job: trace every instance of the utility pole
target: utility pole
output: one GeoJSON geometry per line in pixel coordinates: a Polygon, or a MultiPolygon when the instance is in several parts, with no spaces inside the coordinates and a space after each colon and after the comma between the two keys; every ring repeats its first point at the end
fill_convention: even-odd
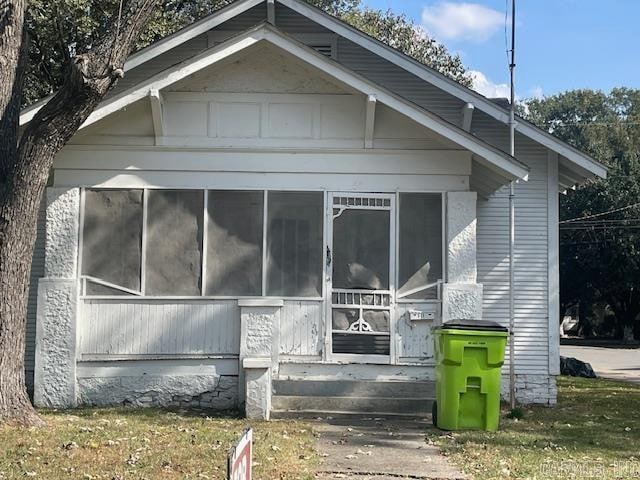
{"type": "MultiPolygon", "coordinates": [[[[509,196],[509,356],[509,380],[510,406],[512,410],[516,407],[515,369],[515,301],[514,290],[515,286],[514,277],[514,258],[515,236],[515,180],[510,181],[509,196]]],[[[512,0],[511,27],[511,43],[509,68],[510,72],[510,115],[509,119],[510,141],[510,155],[515,157],[515,69],[515,30],[516,0],[512,0]]]]}

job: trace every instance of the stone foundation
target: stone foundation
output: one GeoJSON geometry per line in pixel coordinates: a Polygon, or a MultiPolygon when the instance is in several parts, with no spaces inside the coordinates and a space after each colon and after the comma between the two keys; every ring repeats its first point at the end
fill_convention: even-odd
{"type": "MultiPolygon", "coordinates": [[[[555,376],[545,375],[516,375],[516,398],[518,403],[523,405],[532,404],[540,404],[550,406],[556,405],[557,401],[557,389],[555,376]]],[[[507,375],[502,377],[502,383],[501,387],[503,399],[509,401],[509,377],[507,375]]]]}
{"type": "Polygon", "coordinates": [[[143,376],[78,378],[78,401],[80,405],[104,407],[111,406],[153,407],[174,408],[196,408],[216,410],[232,410],[238,408],[238,376],[202,375],[184,375],[182,376],[143,376]]]}

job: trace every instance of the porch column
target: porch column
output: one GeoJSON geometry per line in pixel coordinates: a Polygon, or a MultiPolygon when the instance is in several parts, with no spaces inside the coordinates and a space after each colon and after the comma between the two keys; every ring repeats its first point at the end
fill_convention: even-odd
{"type": "Polygon", "coordinates": [[[77,267],[79,232],[80,190],[76,188],[47,188],[45,266],[45,277],[40,280],[38,286],[38,296],[34,382],[34,402],[37,407],[60,408],[76,407],[76,333],[77,287],[77,267]]]}
{"type": "Polygon", "coordinates": [[[240,372],[240,399],[244,396],[246,417],[252,419],[260,419],[269,420],[271,407],[272,387],[272,375],[277,373],[279,346],[280,315],[284,302],[278,299],[258,298],[238,301],[241,313],[240,372]]]}
{"type": "Polygon", "coordinates": [[[447,241],[447,282],[443,287],[443,307],[442,311],[443,321],[465,319],[480,319],[482,315],[482,285],[477,283],[476,235],[477,217],[477,194],[473,192],[448,192],[447,197],[446,237],[447,241]]]}

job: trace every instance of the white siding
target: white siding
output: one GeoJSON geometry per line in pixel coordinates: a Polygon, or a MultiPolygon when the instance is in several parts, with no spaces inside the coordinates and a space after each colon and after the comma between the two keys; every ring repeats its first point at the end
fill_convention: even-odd
{"type": "Polygon", "coordinates": [[[79,321],[80,338],[79,355],[82,360],[94,359],[139,358],[162,356],[194,356],[239,355],[240,319],[239,309],[236,301],[224,301],[206,302],[202,301],[144,300],[108,299],[110,300],[85,300],[81,306],[79,321]]]}
{"type": "Polygon", "coordinates": [[[313,357],[319,359],[322,354],[323,342],[323,303],[319,301],[285,301],[281,317],[280,330],[280,354],[284,356],[290,356],[313,357]]]}
{"type": "MultiPolygon", "coordinates": [[[[531,168],[529,181],[517,183],[515,200],[516,216],[515,276],[515,332],[516,372],[524,374],[546,374],[549,370],[548,259],[548,226],[547,171],[548,153],[544,148],[518,136],[516,147],[517,158],[531,168]]],[[[478,282],[484,284],[484,297],[483,314],[485,319],[509,325],[508,264],[508,187],[504,187],[486,200],[478,200],[478,282]]],[[[497,131],[480,121],[476,124],[475,132],[497,144],[506,142],[506,128],[497,131]]]]}

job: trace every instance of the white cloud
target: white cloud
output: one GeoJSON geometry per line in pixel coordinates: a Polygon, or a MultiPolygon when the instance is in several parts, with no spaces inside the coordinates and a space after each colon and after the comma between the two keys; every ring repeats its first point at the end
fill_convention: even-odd
{"type": "Polygon", "coordinates": [[[454,39],[484,42],[500,29],[504,27],[505,14],[477,3],[456,3],[445,1],[432,6],[424,7],[422,14],[422,26],[435,37],[441,40],[449,40],[454,39]]]}
{"type": "Polygon", "coordinates": [[[544,97],[544,92],[542,87],[540,86],[534,86],[530,91],[530,97],[536,99],[543,99],[544,97]]]}
{"type": "Polygon", "coordinates": [[[491,81],[486,75],[479,71],[472,70],[467,73],[471,78],[473,82],[472,88],[479,93],[489,98],[510,98],[510,86],[506,83],[502,83],[498,84],[491,81]]]}

